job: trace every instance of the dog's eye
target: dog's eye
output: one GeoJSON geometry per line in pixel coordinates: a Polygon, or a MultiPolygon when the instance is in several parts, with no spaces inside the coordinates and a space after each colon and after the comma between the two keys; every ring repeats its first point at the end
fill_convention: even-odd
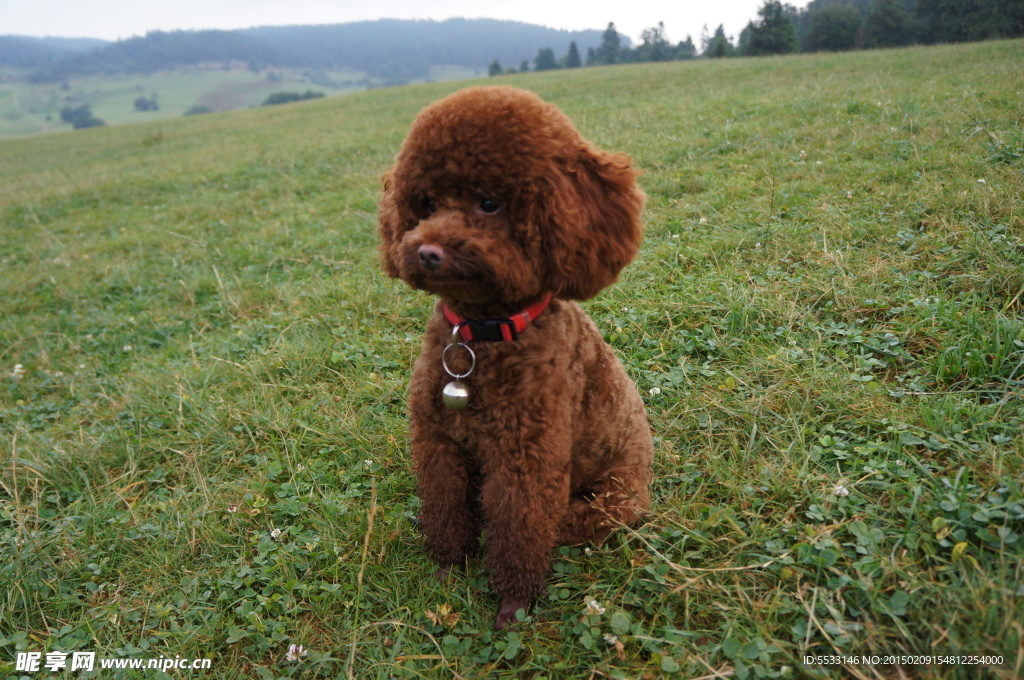
{"type": "Polygon", "coordinates": [[[427,197],[422,200],[422,206],[425,212],[429,215],[433,215],[437,210],[437,204],[435,200],[429,197],[427,197]]]}
{"type": "Polygon", "coordinates": [[[491,199],[483,199],[480,204],[479,207],[481,211],[487,214],[491,214],[495,213],[500,209],[500,205],[495,201],[491,199]]]}

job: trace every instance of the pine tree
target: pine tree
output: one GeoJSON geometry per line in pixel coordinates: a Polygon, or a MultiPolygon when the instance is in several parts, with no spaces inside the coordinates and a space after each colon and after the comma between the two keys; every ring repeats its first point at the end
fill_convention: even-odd
{"type": "Polygon", "coordinates": [[[916,38],[911,18],[904,9],[901,0],[875,0],[864,21],[864,38],[865,46],[871,48],[904,46],[914,43],[916,38]]]}
{"type": "Polygon", "coordinates": [[[677,45],[675,53],[675,58],[680,60],[687,59],[693,59],[696,55],[696,47],[693,42],[691,36],[687,35],[686,39],[677,45]]]}
{"type": "Polygon", "coordinates": [[[582,66],[582,63],[577,46],[575,41],[570,43],[568,52],[565,59],[565,68],[578,68],[582,66]]]}
{"type": "Polygon", "coordinates": [[[712,37],[708,40],[707,45],[701,56],[713,58],[729,57],[734,55],[735,49],[733,45],[725,34],[724,29],[724,25],[720,24],[712,37]]]}
{"type": "Polygon", "coordinates": [[[758,10],[759,20],[755,23],[748,24],[748,39],[743,41],[743,54],[752,56],[776,54],[787,54],[797,51],[798,43],[795,26],[790,14],[795,11],[790,7],[784,7],[781,0],[765,0],[764,5],[758,10]]]}
{"type": "Polygon", "coordinates": [[[705,24],[702,28],[700,36],[700,50],[701,54],[706,56],[710,46],[712,38],[707,25],[705,24]]]}
{"type": "Polygon", "coordinates": [[[551,70],[559,68],[557,61],[551,48],[540,48],[534,60],[534,70],[537,71],[551,70]]]}
{"type": "Polygon", "coordinates": [[[658,26],[643,30],[641,35],[643,43],[637,50],[640,54],[638,54],[638,61],[666,61],[672,58],[672,50],[667,39],[663,22],[659,22],[658,26]]]}
{"type": "Polygon", "coordinates": [[[854,49],[857,44],[858,33],[862,23],[861,15],[851,5],[835,4],[809,10],[807,21],[807,31],[803,38],[803,49],[810,52],[821,51],[842,51],[854,49]]]}
{"type": "Polygon", "coordinates": [[[503,70],[498,59],[495,59],[489,67],[488,72],[488,76],[492,77],[503,74],[503,70]]]}
{"type": "Polygon", "coordinates": [[[737,42],[736,49],[739,54],[744,55],[749,55],[752,36],[757,31],[755,24],[751,21],[750,20],[740,33],[737,42]]]}
{"type": "Polygon", "coordinates": [[[613,22],[609,22],[608,26],[602,37],[602,42],[596,53],[596,59],[598,64],[614,64],[620,61],[621,40],[613,22]]]}

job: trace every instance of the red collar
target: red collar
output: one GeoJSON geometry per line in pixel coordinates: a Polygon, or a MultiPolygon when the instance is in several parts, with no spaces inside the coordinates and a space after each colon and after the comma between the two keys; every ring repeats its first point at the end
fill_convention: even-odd
{"type": "Polygon", "coordinates": [[[446,305],[442,305],[444,316],[454,326],[461,325],[459,332],[463,341],[514,341],[522,331],[546,309],[552,297],[549,292],[541,300],[522,311],[508,318],[498,319],[470,319],[459,316],[446,305]]]}

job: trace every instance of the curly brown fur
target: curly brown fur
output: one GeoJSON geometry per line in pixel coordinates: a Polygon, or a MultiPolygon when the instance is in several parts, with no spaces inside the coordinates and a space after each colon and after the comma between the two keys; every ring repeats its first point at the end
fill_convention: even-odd
{"type": "MultiPolygon", "coordinates": [[[[389,275],[441,298],[427,328],[410,387],[411,453],[423,505],[419,523],[429,554],[439,563],[439,577],[467,561],[485,527],[492,588],[501,600],[495,626],[504,627],[542,591],[555,545],[602,541],[616,525],[635,523],[648,509],[653,448],[649,425],[635,387],[591,320],[573,300],[588,299],[613,282],[640,248],[643,196],[627,155],[606,153],[588,144],[559,109],[530,93],[504,86],[465,89],[427,107],[418,115],[386,180],[378,217],[384,268],[389,275]],[[441,354],[453,330],[441,312],[442,302],[465,318],[506,318],[549,294],[554,297],[547,309],[512,342],[471,342],[477,366],[466,380],[472,397],[465,411],[449,410],[441,401],[442,388],[450,379],[442,369],[441,354]]],[[[458,373],[468,369],[468,354],[460,350],[451,353],[450,367],[458,373]]]]}

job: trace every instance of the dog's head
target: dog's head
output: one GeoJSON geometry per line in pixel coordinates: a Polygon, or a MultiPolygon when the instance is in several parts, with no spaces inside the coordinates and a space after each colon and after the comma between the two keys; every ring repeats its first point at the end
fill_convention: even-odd
{"type": "Polygon", "coordinates": [[[384,271],[412,286],[464,304],[518,303],[548,292],[566,299],[588,299],[613,282],[639,248],[642,230],[640,218],[645,196],[638,186],[628,156],[597,151],[582,138],[566,116],[534,94],[508,87],[478,87],[459,91],[425,108],[416,118],[392,169],[385,175],[383,197],[378,211],[384,271]]]}

